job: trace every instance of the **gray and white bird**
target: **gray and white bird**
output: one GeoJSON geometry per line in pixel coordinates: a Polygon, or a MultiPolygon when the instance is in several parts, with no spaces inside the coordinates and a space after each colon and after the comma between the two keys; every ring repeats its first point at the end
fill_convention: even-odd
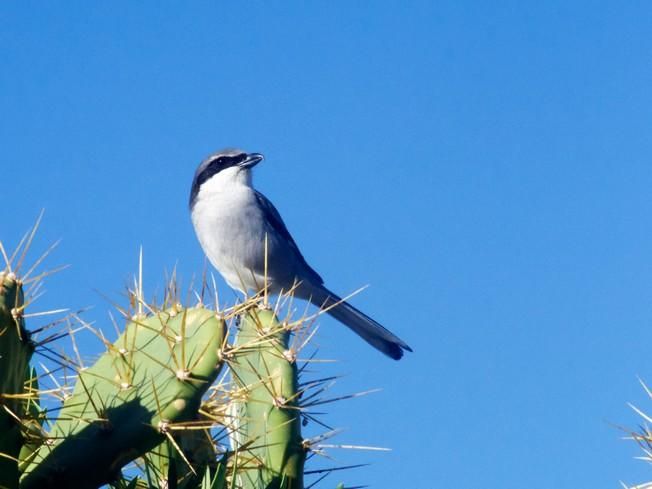
{"type": "Polygon", "coordinates": [[[294,295],[324,309],[337,304],[326,312],[348,327],[374,347],[390,357],[397,360],[403,356],[404,350],[412,351],[408,345],[394,334],[326,288],[320,275],[309,266],[273,204],[252,186],[252,168],[264,159],[262,154],[248,153],[238,149],[226,149],[213,154],[202,161],[195,173],[192,184],[189,203],[192,221],[199,241],[210,262],[220,273],[231,287],[244,293],[263,290],[265,283],[265,242],[267,238],[267,283],[269,293],[275,294],[295,288],[294,295]]]}

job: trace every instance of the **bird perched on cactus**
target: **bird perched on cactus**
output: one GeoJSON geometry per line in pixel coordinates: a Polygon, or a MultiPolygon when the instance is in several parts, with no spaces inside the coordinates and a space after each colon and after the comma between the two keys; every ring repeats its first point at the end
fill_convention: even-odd
{"type": "Polygon", "coordinates": [[[209,260],[230,286],[243,292],[253,291],[258,292],[266,287],[269,292],[275,294],[285,291],[294,290],[294,295],[325,309],[329,314],[352,330],[375,348],[397,361],[403,356],[404,350],[413,351],[404,341],[378,323],[326,288],[320,275],[307,263],[275,207],[264,195],[254,189],[252,182],[252,168],[264,159],[259,153],[250,153],[237,149],[226,149],[205,158],[196,170],[192,184],[189,204],[193,224],[200,243],[209,260]]]}

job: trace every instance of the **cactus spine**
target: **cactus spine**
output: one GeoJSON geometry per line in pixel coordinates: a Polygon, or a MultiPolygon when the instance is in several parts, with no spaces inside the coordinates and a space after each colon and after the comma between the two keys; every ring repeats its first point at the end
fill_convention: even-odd
{"type": "Polygon", "coordinates": [[[236,476],[238,486],[244,489],[303,489],[303,469],[306,452],[301,434],[297,369],[294,356],[289,347],[290,331],[278,322],[272,311],[253,308],[242,316],[230,363],[233,379],[239,389],[239,394],[234,402],[234,423],[232,440],[237,454],[233,464],[241,467],[236,476]]]}

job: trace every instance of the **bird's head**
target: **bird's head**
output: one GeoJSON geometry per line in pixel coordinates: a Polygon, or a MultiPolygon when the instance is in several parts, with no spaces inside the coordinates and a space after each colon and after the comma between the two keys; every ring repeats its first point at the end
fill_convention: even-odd
{"type": "Polygon", "coordinates": [[[263,155],[258,153],[248,153],[239,149],[225,149],[212,154],[204,159],[198,167],[194,175],[191,189],[190,200],[190,207],[192,208],[199,194],[202,189],[218,191],[229,188],[231,186],[239,184],[244,185],[251,185],[251,168],[263,160],[263,155]]]}

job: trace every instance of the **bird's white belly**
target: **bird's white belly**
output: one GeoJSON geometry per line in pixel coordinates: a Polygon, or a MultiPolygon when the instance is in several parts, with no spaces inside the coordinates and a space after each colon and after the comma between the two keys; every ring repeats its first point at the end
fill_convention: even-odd
{"type": "Polygon", "coordinates": [[[263,218],[256,204],[253,192],[242,191],[238,192],[232,190],[226,195],[218,195],[199,200],[194,209],[192,219],[200,242],[210,262],[220,273],[231,287],[245,292],[249,289],[258,291],[264,284],[264,240],[265,232],[263,218]]]}

